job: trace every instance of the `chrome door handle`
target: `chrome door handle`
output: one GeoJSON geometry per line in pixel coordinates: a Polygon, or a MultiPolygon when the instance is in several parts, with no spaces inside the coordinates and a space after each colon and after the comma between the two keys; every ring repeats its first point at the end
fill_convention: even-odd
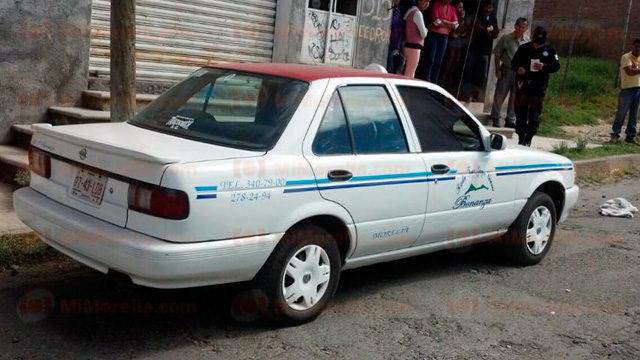
{"type": "Polygon", "coordinates": [[[352,173],[346,170],[333,170],[329,172],[327,176],[330,181],[335,182],[344,182],[349,180],[353,177],[352,173]]]}
{"type": "Polygon", "coordinates": [[[436,164],[438,165],[433,165],[431,168],[432,173],[435,175],[442,175],[446,174],[450,172],[450,168],[447,166],[443,164],[436,164]]]}

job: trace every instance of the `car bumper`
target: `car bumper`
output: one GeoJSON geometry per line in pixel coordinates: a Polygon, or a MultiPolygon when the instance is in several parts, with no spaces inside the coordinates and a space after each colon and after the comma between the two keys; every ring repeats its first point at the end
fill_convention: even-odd
{"type": "Polygon", "coordinates": [[[283,234],[272,234],[246,238],[186,244],[171,243],[126,229],[95,218],[54,201],[30,188],[23,188],[14,193],[14,208],[19,219],[38,234],[44,242],[63,253],[86,265],[104,273],[112,270],[129,275],[134,283],[155,288],[181,288],[246,281],[252,279],[266,261],[283,234]]]}
{"type": "Polygon", "coordinates": [[[560,217],[559,223],[564,222],[568,217],[570,211],[575,205],[578,199],[579,195],[579,186],[574,186],[570,188],[565,190],[565,201],[562,213],[560,217]]]}

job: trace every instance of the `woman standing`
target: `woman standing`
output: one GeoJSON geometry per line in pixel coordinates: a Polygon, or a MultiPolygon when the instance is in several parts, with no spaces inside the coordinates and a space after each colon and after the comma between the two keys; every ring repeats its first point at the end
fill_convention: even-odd
{"type": "Polygon", "coordinates": [[[417,0],[415,5],[405,14],[406,32],[406,43],[404,49],[406,60],[404,75],[411,78],[415,77],[415,73],[420,57],[420,53],[424,46],[424,40],[427,35],[427,29],[424,22],[422,11],[426,10],[430,4],[430,0],[417,0]]]}
{"type": "Polygon", "coordinates": [[[454,75],[460,63],[460,60],[464,58],[465,52],[470,40],[470,33],[473,21],[472,17],[467,17],[464,8],[463,1],[458,0],[454,2],[459,25],[458,28],[450,32],[448,45],[439,80],[439,85],[451,92],[453,85],[454,75]]]}
{"type": "Polygon", "coordinates": [[[437,83],[443,58],[447,49],[448,39],[450,32],[458,28],[458,19],[455,8],[450,4],[452,0],[440,0],[433,4],[429,16],[429,22],[428,29],[429,33],[426,40],[426,45],[429,50],[425,55],[426,57],[425,76],[425,80],[433,83],[437,83]]]}

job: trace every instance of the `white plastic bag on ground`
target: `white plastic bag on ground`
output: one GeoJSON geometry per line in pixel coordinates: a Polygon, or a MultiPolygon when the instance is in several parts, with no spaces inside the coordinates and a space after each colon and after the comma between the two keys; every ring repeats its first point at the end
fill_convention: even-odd
{"type": "Polygon", "coordinates": [[[629,201],[623,198],[615,198],[607,201],[601,205],[599,213],[604,216],[618,217],[633,218],[634,214],[638,213],[638,209],[632,205],[629,201]]]}

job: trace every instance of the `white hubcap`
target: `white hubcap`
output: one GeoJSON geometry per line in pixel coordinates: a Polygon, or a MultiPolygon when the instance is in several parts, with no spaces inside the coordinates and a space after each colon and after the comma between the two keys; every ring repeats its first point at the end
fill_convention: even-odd
{"type": "Polygon", "coordinates": [[[526,233],[526,240],[527,248],[531,254],[538,255],[542,253],[546,247],[550,238],[552,231],[552,216],[549,210],[545,206],[541,206],[534,210],[529,220],[526,233]]]}
{"type": "Polygon", "coordinates": [[[308,245],[299,250],[289,261],[282,279],[282,289],[285,300],[289,307],[295,310],[302,311],[307,310],[314,306],[323,296],[328,288],[330,277],[330,265],[327,253],[321,247],[314,245],[308,245]]]}

